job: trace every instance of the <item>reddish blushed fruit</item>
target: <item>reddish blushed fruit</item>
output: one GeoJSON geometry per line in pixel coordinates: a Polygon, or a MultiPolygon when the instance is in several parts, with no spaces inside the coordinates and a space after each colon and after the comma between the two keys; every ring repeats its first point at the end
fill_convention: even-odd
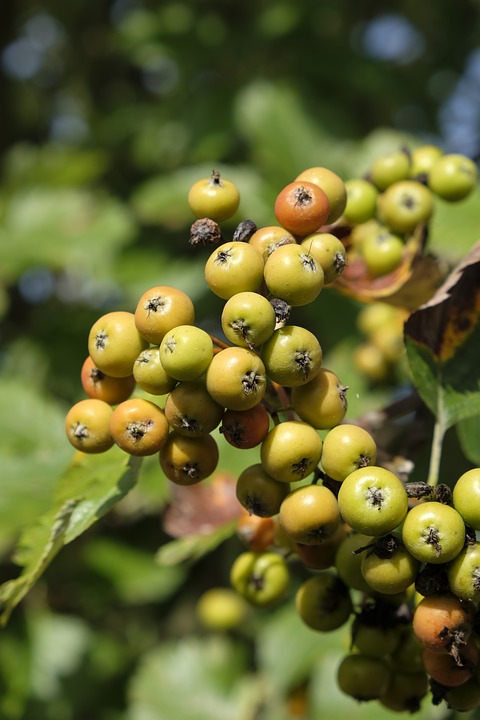
{"type": "Polygon", "coordinates": [[[450,653],[439,653],[425,648],[423,655],[423,660],[425,668],[430,677],[438,683],[447,687],[457,687],[465,683],[474,676],[479,663],[479,651],[475,641],[471,638],[460,650],[457,661],[450,653]]]}
{"type": "Polygon", "coordinates": [[[274,206],[274,213],[279,223],[294,235],[299,236],[304,236],[317,230],[326,222],[330,209],[328,198],[326,194],[319,186],[307,181],[297,181],[287,184],[278,194],[274,206]]]}
{"type": "Polygon", "coordinates": [[[433,652],[445,652],[455,639],[467,640],[472,632],[475,609],[473,603],[462,601],[453,595],[435,595],[423,598],[417,606],[414,613],[412,623],[414,633],[423,646],[433,652]]]}
{"type": "Polygon", "coordinates": [[[129,398],[134,390],[136,383],[133,375],[121,378],[115,378],[107,375],[97,368],[91,357],[89,355],[84,362],[81,371],[81,384],[86,394],[91,398],[102,400],[110,405],[115,405],[129,398]]]}
{"type": "Polygon", "coordinates": [[[254,552],[263,552],[273,545],[276,537],[277,529],[277,523],[276,519],[272,517],[266,518],[251,514],[244,508],[237,522],[237,535],[245,546],[250,550],[254,552]]]}
{"type": "Polygon", "coordinates": [[[231,446],[243,449],[249,449],[257,446],[265,439],[270,427],[270,416],[265,408],[262,404],[258,404],[252,408],[242,411],[230,410],[226,410],[222,420],[220,431],[231,446]]]}
{"type": "Polygon", "coordinates": [[[141,398],[130,398],[117,406],[112,414],[110,421],[110,431],[115,442],[121,449],[133,456],[146,456],[155,454],[166,442],[169,431],[169,427],[163,411],[159,406],[148,400],[141,398]]]}

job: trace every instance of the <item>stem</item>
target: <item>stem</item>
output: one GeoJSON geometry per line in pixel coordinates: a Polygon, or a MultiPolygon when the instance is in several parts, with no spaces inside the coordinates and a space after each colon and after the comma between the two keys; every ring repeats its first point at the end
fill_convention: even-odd
{"type": "Polygon", "coordinates": [[[231,346],[227,343],[226,343],[210,333],[209,334],[210,336],[214,345],[221,349],[225,349],[231,346]]]}
{"type": "Polygon", "coordinates": [[[434,427],[431,450],[429,470],[429,474],[427,482],[429,486],[434,487],[438,484],[440,465],[443,441],[446,429],[443,422],[436,420],[434,427]]]}

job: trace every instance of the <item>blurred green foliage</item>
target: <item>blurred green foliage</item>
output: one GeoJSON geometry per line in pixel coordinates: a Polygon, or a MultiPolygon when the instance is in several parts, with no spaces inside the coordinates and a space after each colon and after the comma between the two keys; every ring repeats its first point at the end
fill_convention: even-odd
{"type": "MultiPolygon", "coordinates": [[[[306,167],[321,163],[347,178],[366,172],[372,157],[404,143],[436,142],[446,149],[477,156],[480,148],[478,97],[480,32],[478,0],[461,0],[449,6],[437,0],[353,3],[346,0],[245,0],[99,1],[28,0],[0,3],[0,90],[2,98],[0,204],[0,541],[2,581],[15,579],[19,571],[10,553],[23,528],[55,507],[67,482],[99,483],[86,497],[96,499],[76,525],[84,531],[97,516],[103,517],[60,553],[14,613],[0,636],[0,720],[202,720],[206,718],[289,720],[287,694],[303,683],[308,690],[309,709],[304,718],[389,718],[388,711],[358,705],[335,691],[334,668],[348,641],[342,632],[324,639],[301,626],[290,602],[279,610],[250,617],[238,633],[216,636],[199,627],[194,604],[204,588],[228,583],[229,564],[242,547],[232,533],[206,556],[169,543],[159,520],[169,496],[157,465],[146,461],[136,485],[112,512],[102,515],[118,488],[105,467],[93,476],[73,477],[68,467],[72,454],[64,437],[63,420],[67,407],[82,397],[79,372],[85,356],[88,328],[99,315],[112,309],[133,309],[140,294],[153,284],[175,284],[193,297],[200,323],[216,331],[221,302],[205,289],[202,271],[208,248],[192,251],[187,241],[192,218],[185,199],[191,183],[216,168],[238,184],[243,199],[238,214],[223,227],[228,237],[239,220],[249,216],[259,225],[274,223],[273,202],[278,189],[306,167]],[[157,564],[154,559],[176,552],[187,559],[178,565],[157,564]]],[[[383,406],[393,389],[372,389],[351,365],[351,352],[359,337],[355,324],[359,303],[326,289],[316,307],[297,311],[300,320],[319,334],[326,360],[352,388],[350,417],[383,406]]],[[[459,208],[440,206],[433,223],[432,247],[454,262],[478,239],[478,193],[459,208]]],[[[462,463],[456,435],[447,433],[446,472],[456,473],[462,463]]],[[[416,459],[419,474],[428,463],[428,446],[422,445],[416,459]]],[[[446,718],[446,710],[425,707],[421,718],[446,718]]],[[[224,467],[234,472],[239,462],[229,454],[224,467]]],[[[466,422],[463,433],[474,433],[476,425],[466,422]]]]}

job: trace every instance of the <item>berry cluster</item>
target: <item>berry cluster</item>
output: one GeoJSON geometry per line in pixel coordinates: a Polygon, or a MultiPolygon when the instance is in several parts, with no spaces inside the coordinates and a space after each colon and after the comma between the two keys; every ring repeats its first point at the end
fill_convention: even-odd
{"type": "Polygon", "coordinates": [[[477,178],[477,167],[471,159],[461,154],[444,154],[439,147],[431,145],[422,145],[412,150],[405,148],[377,157],[364,177],[346,180],[347,202],[342,219],[353,227],[349,240],[349,263],[357,262],[372,280],[392,273],[402,265],[410,239],[419,227],[426,228],[434,212],[435,196],[446,202],[457,202],[466,198],[475,189],[477,178]]]}
{"type": "MultiPolygon", "coordinates": [[[[216,429],[237,449],[259,448],[259,459],[239,474],[235,492],[244,512],[238,526],[247,546],[231,567],[231,586],[254,607],[270,607],[288,596],[295,560],[303,575],[295,594],[295,609],[307,626],[322,633],[350,623],[352,647],[337,669],[340,689],[359,700],[377,700],[390,709],[415,711],[431,686],[434,703],[443,700],[457,709],[480,706],[480,657],[476,639],[477,604],[480,600],[480,545],[474,537],[480,526],[480,468],[460,477],[452,493],[446,488],[406,482],[377,462],[377,445],[371,434],[357,424],[345,421],[348,390],[333,371],[322,366],[322,349],[318,338],[303,326],[289,322],[291,308],[308,305],[341,276],[348,260],[344,243],[328,230],[343,218],[354,221],[351,188],[326,167],[309,168],[279,192],[273,209],[279,225],[258,228],[251,220],[241,222],[228,242],[218,223],[234,215],[240,202],[237,187],[216,173],[192,186],[188,200],[196,219],[189,239],[194,246],[216,245],[205,262],[205,283],[224,303],[220,321],[226,341],[213,336],[195,324],[195,308],[187,294],[169,286],[156,286],[145,291],[133,312],[111,312],[98,319],[91,328],[81,379],[87,398],[72,406],[66,417],[66,435],[74,447],[83,452],[100,453],[115,445],[133,456],[157,455],[164,474],[173,483],[189,486],[209,478],[217,467],[220,449],[213,433],[216,429]],[[136,386],[154,398],[134,397],[136,386]]],[[[388,219],[387,189],[415,187],[415,204],[431,191],[418,180],[402,180],[394,170],[377,165],[373,176],[383,191],[382,215],[388,219]]],[[[398,157],[411,168],[414,159],[402,152],[398,157]]],[[[411,211],[410,202],[401,201],[397,207],[411,211]]],[[[455,198],[462,194],[454,173],[455,198]]],[[[428,216],[414,213],[416,225],[428,216]]],[[[431,186],[443,187],[438,178],[431,186]]]]}

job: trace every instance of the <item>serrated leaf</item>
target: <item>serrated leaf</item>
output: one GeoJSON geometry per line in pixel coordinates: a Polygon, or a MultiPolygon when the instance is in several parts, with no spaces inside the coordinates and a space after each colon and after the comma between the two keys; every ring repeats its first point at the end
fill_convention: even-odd
{"type": "Polygon", "coordinates": [[[142,462],[142,458],[131,457],[114,447],[109,451],[99,456],[85,455],[79,453],[58,482],[55,497],[57,503],[62,503],[71,498],[75,499],[76,505],[66,532],[65,543],[70,542],[85,531],[97,520],[108,511],[134,487],[137,481],[142,462]]]}
{"type": "Polygon", "coordinates": [[[249,704],[250,688],[245,679],[246,661],[242,647],[224,636],[217,635],[204,638],[188,637],[174,643],[166,643],[146,655],[130,683],[127,720],[230,720],[240,720],[248,716],[245,709],[249,704]]]}
{"type": "Polygon", "coordinates": [[[467,459],[475,465],[480,466],[480,446],[479,442],[480,434],[480,414],[478,414],[464,419],[459,422],[456,428],[461,447],[467,459]]]}
{"type": "Polygon", "coordinates": [[[34,526],[30,535],[28,529],[22,537],[21,543],[28,545],[28,551],[25,546],[18,556],[27,560],[22,573],[18,578],[7,582],[0,586],[0,626],[5,626],[13,609],[23,598],[43,573],[53,559],[64,545],[66,532],[76,504],[75,500],[70,500],[54,513],[50,513],[43,516],[38,524],[34,526]]]}
{"type": "Polygon", "coordinates": [[[195,562],[205,555],[212,551],[235,533],[236,527],[236,522],[231,522],[225,524],[206,534],[196,534],[190,535],[168,542],[157,551],[156,560],[160,565],[171,566],[188,561],[195,562]]]}
{"type": "Polygon", "coordinates": [[[450,275],[431,300],[410,316],[405,325],[405,340],[408,358],[413,381],[422,398],[445,430],[466,417],[480,413],[480,241],[450,275]]]}
{"type": "Polygon", "coordinates": [[[14,553],[14,561],[23,568],[19,577],[0,586],[0,625],[6,624],[12,611],[37,581],[60,550],[87,529],[130,491],[136,482],[141,465],[141,458],[126,458],[125,454],[114,448],[103,456],[88,456],[78,453],[74,461],[59,480],[57,493],[52,508],[24,530],[20,538],[14,553]]]}

